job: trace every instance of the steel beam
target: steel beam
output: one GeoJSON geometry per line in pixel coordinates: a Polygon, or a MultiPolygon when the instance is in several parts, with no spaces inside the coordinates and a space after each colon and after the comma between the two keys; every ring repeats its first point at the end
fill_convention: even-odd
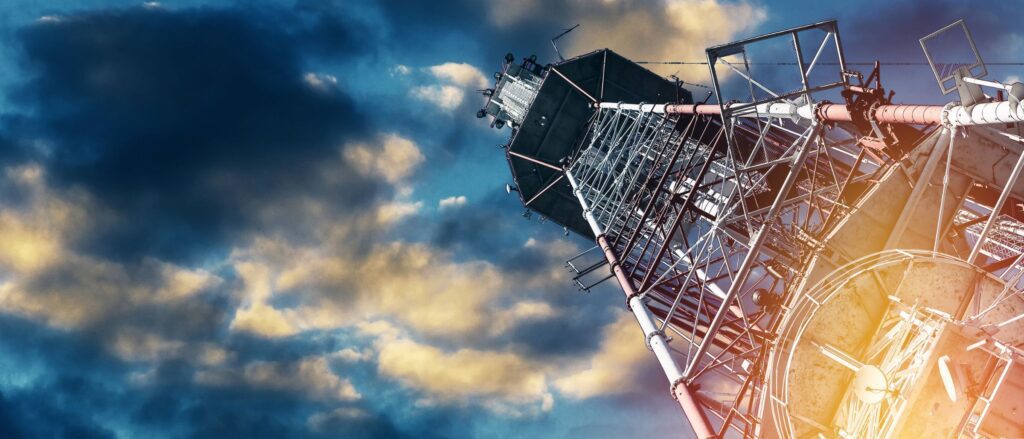
{"type": "MultiPolygon", "coordinates": [[[[879,123],[909,124],[914,125],[948,125],[965,126],[1016,123],[1024,121],[1024,105],[1019,105],[1014,108],[1009,101],[1001,101],[966,106],[914,105],[879,105],[870,115],[879,123]]],[[[810,120],[815,118],[830,122],[851,122],[854,118],[849,108],[842,104],[798,105],[782,102],[758,104],[732,103],[723,105],[711,104],[631,104],[603,102],[594,105],[600,108],[615,108],[644,111],[665,114],[721,115],[724,110],[749,108],[749,111],[737,111],[731,116],[762,118],[768,116],[772,117],[810,120]]]]}
{"type": "Polygon", "coordinates": [[[651,349],[654,353],[672,386],[671,391],[687,418],[696,435],[700,439],[712,438],[716,436],[705,414],[688,386],[683,379],[683,375],[672,357],[663,333],[658,330],[651,313],[644,304],[619,262],[617,255],[608,242],[601,227],[594,217],[571,171],[566,170],[565,175],[583,209],[584,216],[597,238],[597,243],[601,247],[620,286],[628,300],[628,305],[638,322],[651,349]]]}
{"type": "MultiPolygon", "coordinates": [[[[717,312],[708,330],[708,334],[712,337],[724,321],[726,314],[725,309],[735,300],[746,281],[754,264],[760,255],[760,249],[764,245],[768,235],[767,231],[782,207],[787,195],[797,180],[809,151],[809,144],[817,138],[822,128],[821,124],[815,124],[794,157],[790,171],[786,177],[770,209],[764,219],[764,223],[749,246],[748,252],[736,273],[734,280],[726,294],[726,297],[721,309],[717,312]]],[[[690,377],[711,345],[706,336],[698,348],[693,358],[689,358],[689,363],[684,372],[684,377],[690,377]]]]}

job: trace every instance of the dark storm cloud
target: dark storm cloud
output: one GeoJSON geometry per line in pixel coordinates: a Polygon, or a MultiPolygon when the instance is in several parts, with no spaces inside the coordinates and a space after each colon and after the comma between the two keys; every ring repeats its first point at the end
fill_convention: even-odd
{"type": "MultiPolygon", "coordinates": [[[[223,249],[246,232],[269,228],[260,212],[307,194],[332,203],[328,216],[344,222],[345,215],[389,194],[377,180],[355,176],[338,161],[341,181],[323,182],[317,168],[338,159],[337,147],[347,140],[367,138],[384,117],[406,132],[431,133],[439,145],[468,145],[493,151],[491,142],[476,143],[459,118],[437,126],[435,115],[410,115],[402,105],[387,105],[365,115],[345,90],[316,90],[303,82],[303,74],[319,61],[375,56],[365,48],[382,44],[412,53],[425,52],[413,67],[459,60],[485,68],[510,50],[521,56],[537,51],[544,60],[550,36],[567,26],[556,13],[501,30],[490,25],[482,2],[392,2],[382,5],[389,42],[366,41],[371,33],[348,21],[339,9],[322,2],[302,2],[295,9],[147,9],[103,10],[70,15],[58,22],[37,23],[14,34],[28,80],[12,90],[11,99],[24,110],[0,121],[0,165],[38,160],[53,185],[86,187],[99,206],[116,214],[91,232],[78,249],[118,261],[126,277],[96,280],[155,288],[145,256],[188,263],[223,249]],[[453,41],[475,41],[476,51],[452,52],[453,41]]],[[[111,292],[103,317],[75,330],[48,332],[42,323],[0,318],[1,349],[19,354],[0,356],[0,370],[32,369],[43,375],[27,388],[2,387],[0,431],[35,436],[107,437],[123,421],[131,431],[181,437],[296,437],[313,435],[306,422],[313,413],[331,410],[292,394],[234,386],[211,388],[195,384],[197,348],[208,342],[232,352],[225,368],[240,370],[250,361],[291,361],[340,349],[300,336],[270,341],[232,332],[226,327],[238,300],[230,294],[239,286],[229,273],[216,272],[225,282],[174,304],[133,304],[129,292],[111,292]],[[121,331],[134,331],[186,342],[188,351],[172,358],[133,362],[111,357],[109,341],[121,331]],[[129,382],[131,372],[151,372],[151,383],[139,386],[129,382]]],[[[483,258],[516,275],[547,269],[565,261],[523,246],[527,228],[540,241],[564,239],[558,226],[524,221],[517,199],[496,193],[464,216],[446,215],[432,241],[464,258],[483,258]]],[[[325,437],[461,437],[484,415],[464,407],[412,408],[416,393],[378,378],[372,370],[352,376],[368,404],[385,406],[356,421],[326,420],[320,433],[325,437]]],[[[582,355],[596,350],[610,304],[622,307],[622,295],[612,288],[582,297],[566,283],[544,297],[564,311],[564,317],[525,325],[493,343],[541,355],[582,355]]],[[[27,287],[81,302],[108,292],[83,287],[92,282],[66,260],[33,278],[27,287]]],[[[286,210],[276,221],[295,222],[308,220],[286,210]]],[[[459,147],[442,146],[455,156],[459,147]]]]}
{"type": "Polygon", "coordinates": [[[91,421],[87,415],[76,410],[74,404],[70,407],[54,404],[46,400],[46,396],[54,394],[53,389],[41,389],[35,392],[16,391],[6,394],[0,393],[0,436],[8,438],[35,437],[80,438],[86,439],[97,438],[115,438],[114,433],[91,421]]]}
{"type": "Polygon", "coordinates": [[[92,234],[85,247],[104,255],[122,259],[147,254],[180,261],[225,243],[225,239],[257,223],[255,215],[293,196],[314,194],[333,200],[339,207],[352,208],[368,203],[382,190],[374,180],[354,176],[338,158],[338,148],[345,140],[367,135],[366,121],[351,98],[339,89],[310,87],[303,79],[312,56],[352,57],[364,54],[358,30],[346,27],[339,17],[281,10],[199,9],[175,11],[137,8],[84,13],[30,26],[17,33],[23,65],[30,78],[12,93],[14,101],[28,109],[21,132],[29,132],[51,146],[44,158],[49,176],[60,184],[86,186],[102,204],[120,214],[117,221],[92,234]],[[330,185],[323,183],[319,169],[332,160],[337,161],[343,181],[330,185]]]}
{"type": "Polygon", "coordinates": [[[13,316],[0,316],[0,329],[5,335],[0,345],[0,367],[10,379],[26,373],[40,375],[27,385],[5,386],[0,392],[0,437],[10,438],[29,437],[55,437],[113,438],[115,434],[94,418],[96,414],[109,411],[117,402],[110,389],[97,380],[85,378],[90,375],[94,377],[114,375],[124,370],[104,355],[94,340],[87,336],[73,335],[41,328],[37,324],[13,316]],[[90,406],[92,410],[81,410],[90,406]]]}
{"type": "MultiPolygon", "coordinates": [[[[129,436],[152,437],[156,436],[210,438],[237,437],[260,438],[311,437],[403,437],[387,416],[370,415],[344,425],[333,419],[316,431],[310,431],[307,419],[314,413],[333,410],[333,406],[309,401],[304,395],[289,391],[236,386],[216,387],[197,386],[194,381],[195,365],[181,358],[162,361],[153,366],[149,383],[135,384],[129,382],[131,367],[110,356],[90,331],[71,333],[40,328],[37,323],[10,316],[0,316],[0,330],[6,335],[0,343],[0,369],[12,380],[27,373],[37,376],[28,384],[5,386],[0,392],[0,437],[113,438],[119,426],[127,428],[129,436]]],[[[265,350],[259,355],[285,361],[273,350],[265,350]]],[[[231,368],[242,369],[247,355],[240,355],[231,368]]],[[[260,346],[249,346],[249,351],[261,350],[260,346]]]]}

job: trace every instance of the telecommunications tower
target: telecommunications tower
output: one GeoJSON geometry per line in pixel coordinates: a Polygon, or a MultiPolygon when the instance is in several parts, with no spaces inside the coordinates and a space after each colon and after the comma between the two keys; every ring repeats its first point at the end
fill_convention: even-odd
{"type": "Polygon", "coordinates": [[[641,330],[636,343],[646,343],[666,374],[669,387],[696,437],[841,438],[926,437],[1024,437],[1024,184],[1023,85],[981,80],[988,72],[962,20],[920,40],[943,94],[956,92],[959,101],[943,105],[896,105],[882,84],[879,64],[866,74],[854,71],[845,59],[837,22],[825,21],[705,49],[712,82],[706,99],[607,49],[544,66],[531,57],[518,64],[510,53],[480,116],[513,130],[505,151],[519,197],[527,208],[597,243],[568,262],[581,289],[610,278],[618,283],[641,330]],[[952,60],[935,49],[936,40],[962,39],[970,56],[952,60]]]}

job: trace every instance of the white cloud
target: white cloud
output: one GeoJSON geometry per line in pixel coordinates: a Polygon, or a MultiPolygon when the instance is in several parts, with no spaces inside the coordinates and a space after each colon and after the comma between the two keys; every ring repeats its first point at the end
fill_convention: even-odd
{"type": "Polygon", "coordinates": [[[448,208],[455,208],[460,207],[466,204],[467,200],[465,196],[460,195],[458,196],[452,196],[444,198],[439,201],[439,208],[443,209],[448,208]]]}
{"type": "Polygon", "coordinates": [[[487,87],[489,83],[487,79],[480,70],[473,66],[465,63],[460,63],[449,62],[442,64],[429,67],[429,71],[439,80],[464,88],[474,88],[481,89],[487,87]]]}
{"type": "Polygon", "coordinates": [[[504,333],[510,329],[524,322],[533,321],[546,320],[559,316],[559,311],[546,302],[536,301],[522,301],[517,303],[510,308],[498,313],[494,322],[490,329],[491,333],[497,335],[504,333]]]}
{"type": "Polygon", "coordinates": [[[362,143],[348,144],[344,149],[344,159],[359,172],[369,175],[374,174],[382,176],[385,180],[391,183],[397,183],[409,176],[425,160],[416,142],[393,133],[380,136],[376,144],[370,145],[362,143]]]}
{"type": "Polygon", "coordinates": [[[451,111],[456,108],[463,102],[465,95],[465,91],[458,87],[450,85],[430,85],[428,86],[418,86],[411,89],[410,95],[414,98],[434,104],[439,108],[445,111],[451,111]]]}
{"type": "Polygon", "coordinates": [[[402,64],[396,64],[391,70],[391,75],[394,76],[396,75],[403,76],[407,75],[411,73],[411,69],[407,66],[402,64]]]}
{"type": "Polygon", "coordinates": [[[187,269],[173,264],[152,259],[148,259],[143,262],[158,271],[165,282],[156,289],[154,298],[158,301],[166,301],[181,300],[192,296],[206,288],[218,285],[222,282],[220,278],[203,269],[187,269]]]}
{"type": "Polygon", "coordinates": [[[410,90],[410,95],[414,98],[434,104],[440,109],[449,112],[461,105],[470,90],[486,88],[489,82],[479,69],[465,63],[448,62],[426,68],[439,82],[438,84],[426,85],[414,87],[410,90]]]}
{"type": "Polygon", "coordinates": [[[374,354],[371,349],[365,349],[361,351],[351,348],[344,348],[331,354],[331,357],[347,362],[351,363],[365,361],[372,359],[374,354]]]}
{"type": "Polygon", "coordinates": [[[325,91],[336,86],[338,82],[335,76],[327,74],[320,74],[308,72],[303,76],[303,80],[311,87],[323,91],[325,91]]]}
{"type": "MultiPolygon", "coordinates": [[[[239,261],[232,266],[242,282],[245,299],[242,307],[238,308],[230,324],[230,329],[236,331],[242,331],[269,338],[291,336],[300,331],[278,310],[266,304],[272,293],[272,274],[268,265],[245,261],[239,261]]],[[[264,241],[260,241],[255,245],[262,245],[264,241]]]]}
{"type": "Polygon", "coordinates": [[[292,336],[300,331],[291,320],[278,310],[262,302],[256,302],[242,308],[237,309],[233,319],[230,324],[230,330],[246,332],[267,338],[274,338],[292,336]]]}
{"type": "Polygon", "coordinates": [[[382,225],[390,225],[415,214],[422,210],[423,204],[421,201],[414,202],[396,201],[380,204],[376,209],[378,223],[382,225]]]}

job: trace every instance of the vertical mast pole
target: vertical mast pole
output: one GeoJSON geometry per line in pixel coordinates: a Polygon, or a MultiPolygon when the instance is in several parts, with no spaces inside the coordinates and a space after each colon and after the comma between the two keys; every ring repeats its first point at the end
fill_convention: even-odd
{"type": "Polygon", "coordinates": [[[671,385],[672,394],[679,404],[690,425],[699,439],[714,438],[715,434],[704,412],[683,378],[682,373],[672,357],[663,333],[657,329],[653,317],[620,264],[617,254],[608,242],[602,228],[596,220],[571,171],[565,169],[565,175],[574,193],[583,209],[583,214],[606,258],[623,292],[626,296],[628,305],[638,322],[651,349],[657,358],[671,385]]]}

